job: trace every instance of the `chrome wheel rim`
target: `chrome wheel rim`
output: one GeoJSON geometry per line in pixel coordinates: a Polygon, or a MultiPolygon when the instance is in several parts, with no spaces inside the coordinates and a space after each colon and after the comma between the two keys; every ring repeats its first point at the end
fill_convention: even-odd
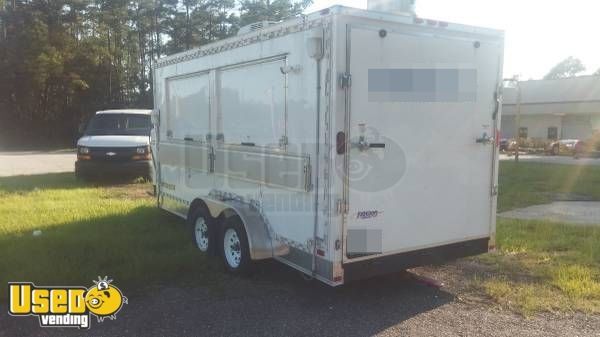
{"type": "Polygon", "coordinates": [[[195,238],[197,247],[203,252],[207,252],[209,244],[208,227],[207,223],[203,217],[199,217],[195,223],[195,238]]]}
{"type": "Polygon", "coordinates": [[[224,252],[225,258],[228,264],[232,268],[237,268],[240,266],[242,254],[241,249],[241,243],[238,236],[236,231],[231,228],[226,230],[224,237],[224,252]]]}

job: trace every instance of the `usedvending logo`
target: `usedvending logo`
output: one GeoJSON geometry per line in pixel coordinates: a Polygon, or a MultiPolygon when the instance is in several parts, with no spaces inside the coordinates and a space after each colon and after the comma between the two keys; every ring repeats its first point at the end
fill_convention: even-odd
{"type": "Polygon", "coordinates": [[[106,318],[116,320],[116,315],[128,300],[106,275],[104,278],[98,277],[98,280],[94,280],[94,285],[88,288],[82,287],[39,287],[30,282],[9,282],[9,314],[13,316],[38,316],[41,327],[76,327],[86,329],[90,327],[90,318],[93,314],[100,323],[106,318]]]}

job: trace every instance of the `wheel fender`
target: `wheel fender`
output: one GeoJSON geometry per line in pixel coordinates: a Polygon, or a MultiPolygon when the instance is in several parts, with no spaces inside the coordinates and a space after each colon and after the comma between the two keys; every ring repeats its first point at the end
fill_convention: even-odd
{"type": "Polygon", "coordinates": [[[239,216],[246,231],[251,259],[256,260],[271,258],[273,257],[273,249],[272,240],[269,233],[267,225],[262,215],[255,209],[248,204],[233,200],[228,200],[226,201],[221,201],[228,206],[220,212],[220,216],[227,218],[233,216],[239,216]]]}
{"type": "Polygon", "coordinates": [[[198,208],[200,208],[204,210],[207,214],[209,214],[214,217],[209,211],[209,209],[207,205],[203,200],[199,199],[194,199],[196,200],[193,200],[189,207],[187,217],[188,222],[190,218],[192,213],[193,212],[198,208]]]}

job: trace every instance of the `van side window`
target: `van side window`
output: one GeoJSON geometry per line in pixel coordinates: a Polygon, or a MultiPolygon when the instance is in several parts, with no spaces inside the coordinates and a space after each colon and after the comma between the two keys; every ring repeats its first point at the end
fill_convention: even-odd
{"type": "Polygon", "coordinates": [[[285,116],[286,110],[285,77],[280,68],[286,64],[282,58],[278,60],[244,65],[223,69],[219,73],[219,98],[220,117],[217,121],[218,127],[218,133],[222,133],[226,144],[248,145],[267,147],[279,147],[280,140],[285,134],[285,116]]]}

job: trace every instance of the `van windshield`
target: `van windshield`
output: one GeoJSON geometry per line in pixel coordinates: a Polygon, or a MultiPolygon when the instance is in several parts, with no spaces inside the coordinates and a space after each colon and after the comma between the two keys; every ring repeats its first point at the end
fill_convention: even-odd
{"type": "Polygon", "coordinates": [[[150,116],[135,114],[99,114],[94,116],[88,125],[84,135],[132,135],[149,136],[151,127],[150,116]]]}

